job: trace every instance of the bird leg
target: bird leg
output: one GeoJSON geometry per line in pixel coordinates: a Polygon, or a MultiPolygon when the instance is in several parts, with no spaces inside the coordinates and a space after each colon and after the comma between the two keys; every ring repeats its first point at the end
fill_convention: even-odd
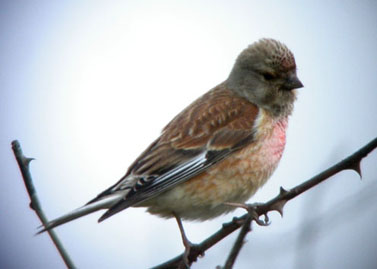
{"type": "Polygon", "coordinates": [[[262,220],[259,218],[259,214],[257,212],[257,207],[261,205],[260,203],[246,204],[240,203],[226,202],[223,204],[235,207],[239,207],[244,209],[248,211],[248,212],[252,218],[258,225],[263,226],[267,226],[270,224],[268,215],[266,214],[263,215],[265,216],[264,220],[262,220]]]}
{"type": "Polygon", "coordinates": [[[184,230],[182,222],[179,216],[174,213],[173,214],[177,222],[181,235],[183,244],[185,248],[184,257],[183,255],[183,260],[187,268],[190,268],[189,256],[192,251],[195,250],[196,245],[190,242],[187,237],[184,230]]]}

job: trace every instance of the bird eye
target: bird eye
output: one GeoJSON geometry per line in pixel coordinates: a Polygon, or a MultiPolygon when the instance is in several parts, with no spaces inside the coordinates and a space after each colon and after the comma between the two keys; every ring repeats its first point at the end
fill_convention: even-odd
{"type": "Polygon", "coordinates": [[[265,78],[264,79],[268,81],[273,79],[274,77],[274,75],[270,73],[264,73],[261,75],[265,78]]]}

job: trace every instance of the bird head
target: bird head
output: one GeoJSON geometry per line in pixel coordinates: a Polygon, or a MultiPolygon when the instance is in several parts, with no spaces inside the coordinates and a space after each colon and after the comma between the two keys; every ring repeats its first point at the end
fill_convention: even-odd
{"type": "Polygon", "coordinates": [[[282,43],[273,39],[262,39],[250,45],[250,46],[240,53],[236,61],[227,81],[227,86],[231,89],[251,102],[265,109],[276,117],[289,115],[292,111],[294,102],[296,98],[296,93],[295,89],[303,87],[303,85],[298,78],[296,72],[296,65],[294,57],[291,51],[282,43]]]}

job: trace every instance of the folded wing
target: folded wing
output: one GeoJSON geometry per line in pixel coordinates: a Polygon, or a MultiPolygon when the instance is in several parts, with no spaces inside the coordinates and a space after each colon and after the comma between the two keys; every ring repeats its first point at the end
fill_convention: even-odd
{"type": "Polygon", "coordinates": [[[252,143],[255,137],[253,130],[258,111],[256,106],[226,89],[221,83],[220,85],[197,100],[173,119],[164,129],[161,136],[132,164],[127,173],[119,182],[99,195],[93,202],[115,193],[127,191],[123,198],[112,206],[108,210],[99,220],[99,222],[129,207],[150,199],[199,174],[234,152],[252,143]]]}

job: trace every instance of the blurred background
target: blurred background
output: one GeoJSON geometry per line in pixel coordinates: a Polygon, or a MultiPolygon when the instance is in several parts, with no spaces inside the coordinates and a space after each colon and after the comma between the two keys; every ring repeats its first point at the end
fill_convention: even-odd
{"type": "MultiPolygon", "coordinates": [[[[199,96],[226,79],[238,54],[249,44],[263,37],[272,37],[285,43],[295,54],[299,77],[306,87],[300,90],[294,113],[291,117],[285,154],[275,174],[250,202],[265,202],[277,194],[280,186],[289,189],[344,158],[377,136],[377,15],[377,3],[371,0],[355,1],[197,1],[0,1],[0,174],[2,182],[0,200],[0,268],[65,268],[47,234],[34,236],[39,221],[28,205],[29,200],[10,146],[12,140],[19,139],[26,156],[37,158],[31,164],[31,173],[46,215],[52,219],[82,205],[119,179],[131,163],[155,138],[172,117],[199,96]]],[[[362,161],[363,181],[352,171],[344,171],[288,203],[282,219],[277,213],[270,213],[272,224],[268,227],[254,226],[234,268],[377,268],[377,150],[362,161]]],[[[78,268],[148,268],[175,256],[183,251],[179,230],[174,220],[166,220],[147,214],[144,209],[129,209],[98,225],[97,220],[101,214],[97,213],[60,227],[56,231],[78,268]]],[[[231,214],[203,223],[184,223],[189,239],[194,242],[200,242],[221,227],[222,223],[245,212],[238,210],[231,214]]],[[[212,268],[223,264],[237,234],[235,233],[205,253],[192,268],[212,268]]]]}

